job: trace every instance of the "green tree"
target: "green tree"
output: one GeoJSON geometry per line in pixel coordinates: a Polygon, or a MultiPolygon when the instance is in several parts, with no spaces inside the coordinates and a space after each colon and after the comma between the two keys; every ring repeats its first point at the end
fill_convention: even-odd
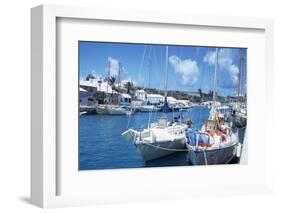
{"type": "Polygon", "coordinates": [[[94,93],[93,97],[97,100],[99,104],[103,104],[104,102],[104,98],[105,100],[106,96],[105,92],[98,91],[94,93]]]}
{"type": "Polygon", "coordinates": [[[91,79],[95,79],[95,78],[92,74],[88,74],[86,77],[86,80],[89,81],[91,79]]]}
{"type": "Polygon", "coordinates": [[[110,86],[114,86],[114,85],[116,81],[116,77],[112,76],[106,79],[108,82],[110,86]]]}
{"type": "Polygon", "coordinates": [[[127,82],[126,82],[124,86],[127,90],[127,94],[129,94],[133,91],[134,87],[133,83],[129,81],[127,82]]]}

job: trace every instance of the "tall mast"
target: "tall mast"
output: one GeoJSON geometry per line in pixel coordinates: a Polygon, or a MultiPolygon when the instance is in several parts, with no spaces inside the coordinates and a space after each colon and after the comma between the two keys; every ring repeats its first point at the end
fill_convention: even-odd
{"type": "Polygon", "coordinates": [[[165,89],[164,87],[165,91],[165,95],[163,108],[163,112],[166,113],[169,111],[169,108],[167,100],[167,88],[168,72],[168,44],[166,47],[166,51],[165,66],[165,89]]]}
{"type": "Polygon", "coordinates": [[[120,89],[121,81],[121,70],[122,66],[121,62],[119,62],[118,71],[118,89],[120,89]]]}
{"type": "Polygon", "coordinates": [[[214,85],[213,98],[213,107],[215,108],[216,97],[217,87],[217,78],[218,62],[218,48],[216,48],[216,52],[215,65],[214,81],[214,85]]]}
{"type": "Polygon", "coordinates": [[[166,47],[166,51],[165,66],[165,98],[167,98],[167,87],[168,73],[168,44],[166,47]]]}
{"type": "Polygon", "coordinates": [[[242,49],[240,49],[240,64],[238,76],[238,85],[237,89],[238,89],[237,93],[238,97],[238,101],[239,103],[239,98],[241,91],[240,92],[241,87],[240,89],[241,85],[241,80],[242,66],[242,49]]]}
{"type": "Polygon", "coordinates": [[[149,66],[148,69],[149,67],[148,73],[149,71],[148,76],[148,88],[150,88],[150,78],[151,68],[152,62],[150,58],[149,60],[149,64],[147,65],[149,66]]]}
{"type": "Polygon", "coordinates": [[[110,60],[108,60],[108,75],[107,86],[107,90],[106,97],[108,97],[108,86],[110,79],[110,66],[111,68],[110,60]]]}

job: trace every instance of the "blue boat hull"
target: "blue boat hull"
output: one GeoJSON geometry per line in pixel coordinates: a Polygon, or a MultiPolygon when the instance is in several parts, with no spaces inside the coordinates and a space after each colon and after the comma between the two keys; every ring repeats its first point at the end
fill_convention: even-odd
{"type": "Polygon", "coordinates": [[[219,149],[209,150],[202,151],[202,150],[195,151],[188,147],[189,150],[187,154],[187,159],[194,165],[205,165],[224,164],[229,163],[236,155],[237,148],[238,144],[234,144],[228,147],[224,147],[219,149]]]}

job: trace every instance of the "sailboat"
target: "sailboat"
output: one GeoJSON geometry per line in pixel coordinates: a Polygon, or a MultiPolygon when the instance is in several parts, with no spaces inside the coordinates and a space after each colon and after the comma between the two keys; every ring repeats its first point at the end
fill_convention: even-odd
{"type": "MultiPolygon", "coordinates": [[[[104,115],[129,115],[133,112],[132,111],[128,111],[127,109],[122,107],[118,105],[106,104],[108,105],[98,105],[96,108],[96,110],[97,114],[104,115]]],[[[121,64],[119,61],[119,71],[118,75],[119,81],[119,86],[121,82],[120,76],[121,68],[121,64]]],[[[110,77],[110,64],[109,62],[108,75],[108,80],[110,77]]],[[[108,81],[107,83],[107,95],[108,93],[108,81]]]]}
{"type": "Polygon", "coordinates": [[[238,77],[238,85],[237,90],[238,88],[237,95],[237,102],[233,107],[232,112],[234,125],[239,128],[244,127],[246,126],[247,122],[247,114],[246,105],[240,102],[240,99],[239,99],[241,96],[240,92],[241,88],[241,82],[242,64],[242,49],[240,49],[240,67],[238,77]]]}
{"type": "Polygon", "coordinates": [[[162,110],[161,109],[161,108],[154,105],[143,105],[141,106],[137,109],[141,112],[154,112],[162,110]]]}
{"type": "MultiPolygon", "coordinates": [[[[144,161],[149,161],[163,157],[174,153],[180,150],[185,150],[185,146],[187,139],[185,133],[188,125],[177,122],[169,123],[165,110],[163,116],[158,119],[156,123],[149,123],[147,128],[141,130],[129,129],[121,134],[127,140],[133,140],[134,145],[135,145],[142,157],[144,161]]],[[[168,46],[166,46],[166,61],[165,72],[166,76],[165,89],[165,99],[167,102],[167,85],[168,63],[168,46]]]]}
{"type": "Polygon", "coordinates": [[[234,131],[232,127],[232,123],[228,123],[224,122],[223,115],[217,110],[216,103],[216,92],[218,61],[218,48],[216,48],[216,58],[214,78],[214,83],[213,102],[209,114],[208,120],[202,127],[200,131],[194,130],[188,130],[186,133],[187,141],[186,146],[188,150],[188,154],[187,155],[190,162],[195,165],[223,164],[230,162],[236,155],[241,147],[238,136],[238,131],[234,131]]]}
{"type": "MultiPolygon", "coordinates": [[[[143,101],[142,105],[138,107],[138,111],[141,112],[156,112],[161,111],[161,107],[160,106],[152,105],[154,104],[149,104],[149,101],[143,101]]],[[[151,70],[152,60],[150,59],[149,58],[149,62],[148,67],[149,65],[148,74],[148,83],[147,88],[150,88],[150,78],[151,70]]],[[[149,54],[150,52],[151,54],[152,48],[151,46],[149,54]]],[[[143,90],[145,89],[145,85],[143,85],[143,90]]],[[[143,64],[143,61],[142,62],[143,64]]]]}

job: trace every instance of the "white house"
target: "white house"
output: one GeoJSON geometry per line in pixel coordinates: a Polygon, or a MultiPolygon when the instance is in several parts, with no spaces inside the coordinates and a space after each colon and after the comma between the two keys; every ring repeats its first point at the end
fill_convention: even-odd
{"type": "Polygon", "coordinates": [[[142,90],[137,90],[135,91],[135,95],[137,100],[146,101],[147,97],[147,95],[145,91],[141,89],[142,90]]]}
{"type": "Polygon", "coordinates": [[[167,103],[168,101],[169,105],[174,105],[178,103],[177,99],[171,96],[168,96],[167,99],[167,103]]]}
{"type": "Polygon", "coordinates": [[[80,80],[80,87],[88,91],[89,92],[96,92],[98,91],[107,93],[112,94],[116,94],[118,93],[114,90],[112,88],[109,84],[108,82],[103,79],[99,78],[94,78],[96,79],[84,80],[80,80]]]}
{"type": "Polygon", "coordinates": [[[164,96],[163,96],[159,94],[147,94],[147,100],[146,98],[147,103],[152,104],[159,104],[164,102],[164,96]]]}
{"type": "Polygon", "coordinates": [[[142,90],[136,90],[135,95],[136,99],[140,101],[147,102],[149,104],[158,104],[163,103],[164,99],[164,97],[162,95],[158,94],[147,94],[144,90],[140,89],[142,90]]]}
{"type": "Polygon", "coordinates": [[[119,93],[112,89],[108,82],[103,79],[99,78],[93,78],[95,79],[85,80],[80,80],[80,87],[88,92],[88,97],[89,99],[93,99],[94,94],[98,92],[104,92],[106,95],[105,102],[109,102],[114,104],[118,104],[119,100],[119,93]]]}
{"type": "Polygon", "coordinates": [[[88,91],[80,87],[79,88],[79,98],[80,106],[90,106],[94,104],[93,100],[90,97],[89,99],[89,95],[88,91]]]}
{"type": "Polygon", "coordinates": [[[130,95],[128,94],[123,93],[123,94],[120,95],[120,103],[119,101],[120,105],[126,106],[130,106],[132,102],[132,99],[130,95]]]}

